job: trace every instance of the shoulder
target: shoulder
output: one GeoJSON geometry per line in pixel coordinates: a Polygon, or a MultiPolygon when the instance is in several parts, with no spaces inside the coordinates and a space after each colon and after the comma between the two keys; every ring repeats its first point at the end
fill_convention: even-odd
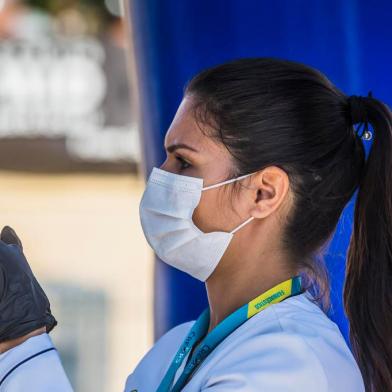
{"type": "Polygon", "coordinates": [[[323,368],[317,356],[300,336],[280,331],[258,335],[254,335],[242,341],[228,352],[220,357],[220,361],[211,370],[205,378],[206,382],[202,388],[212,392],[239,390],[246,390],[250,392],[263,390],[268,391],[284,391],[288,392],[314,390],[321,392],[329,391],[327,378],[323,368]]]}
{"type": "Polygon", "coordinates": [[[65,373],[58,353],[54,347],[51,339],[49,335],[45,333],[30,338],[18,346],[0,355],[0,382],[2,387],[6,390],[12,392],[28,390],[34,392],[47,392],[51,391],[66,392],[72,392],[73,390],[65,373]]]}
{"type": "Polygon", "coordinates": [[[252,318],[244,333],[238,334],[236,339],[222,351],[218,362],[211,367],[205,378],[204,390],[213,392],[237,390],[258,391],[263,390],[270,391],[285,391],[290,392],[308,390],[316,390],[320,392],[355,392],[364,391],[362,378],[356,363],[336,324],[326,316],[318,306],[303,296],[293,297],[271,306],[268,317],[262,315],[263,311],[252,318]]]}
{"type": "Polygon", "coordinates": [[[291,335],[294,334],[304,342],[317,360],[325,375],[328,385],[332,386],[337,390],[342,387],[335,386],[338,380],[341,385],[345,384],[348,391],[364,391],[363,379],[357,363],[350,349],[337,324],[326,315],[314,301],[314,297],[308,292],[293,298],[291,308],[275,307],[275,313],[280,324],[282,333],[291,335]],[[354,386],[354,390],[349,388],[354,386]]]}

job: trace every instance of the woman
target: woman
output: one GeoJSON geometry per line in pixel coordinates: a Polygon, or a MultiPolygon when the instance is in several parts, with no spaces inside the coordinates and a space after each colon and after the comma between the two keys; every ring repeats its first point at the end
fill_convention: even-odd
{"type": "Polygon", "coordinates": [[[392,391],[392,318],[390,285],[392,274],[392,205],[391,201],[392,181],[392,118],[389,109],[373,97],[347,97],[317,70],[295,62],[270,58],[244,58],[210,68],[196,76],[186,86],[183,100],[165,137],[166,160],[159,169],[153,169],[140,205],[141,221],[147,240],[161,259],[205,282],[210,307],[197,319],[176,326],[161,337],[144,357],[127,380],[125,391],[179,391],[353,391],[392,391]],[[358,186],[359,191],[355,212],[354,229],[348,253],[344,303],[351,327],[350,332],[355,361],[338,328],[323,311],[328,310],[329,299],[327,273],[320,260],[321,250],[332,236],[344,208],[358,186]],[[372,123],[374,135],[373,145],[367,162],[360,134],[354,132],[353,123],[372,123]]]}
{"type": "Polygon", "coordinates": [[[213,67],[198,74],[187,84],[183,99],[165,138],[166,160],[159,168],[153,168],[140,204],[140,219],[147,241],[163,261],[205,282],[209,306],[197,319],[176,326],[163,335],[145,355],[127,379],[124,391],[250,391],[289,391],[348,392],[392,390],[392,297],[389,287],[392,271],[392,216],[391,189],[392,116],[387,106],[373,97],[346,96],[319,71],[299,63],[271,58],[244,58],[213,67]],[[329,305],[329,284],[327,271],[322,262],[322,251],[332,236],[344,207],[358,188],[354,226],[347,257],[344,304],[350,324],[351,352],[337,326],[326,315],[329,305]],[[374,138],[368,158],[361,140],[374,138]],[[357,123],[363,124],[362,130],[352,126],[357,123]],[[367,129],[368,121],[372,126],[373,134],[367,129]]]}

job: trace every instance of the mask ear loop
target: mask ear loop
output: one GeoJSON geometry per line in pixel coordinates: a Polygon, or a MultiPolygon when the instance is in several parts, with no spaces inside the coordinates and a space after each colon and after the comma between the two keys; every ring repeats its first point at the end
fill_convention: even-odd
{"type": "MultiPolygon", "coordinates": [[[[212,185],[211,186],[203,187],[202,190],[206,190],[218,187],[222,185],[230,183],[247,177],[252,175],[253,174],[257,173],[255,172],[251,172],[253,173],[249,173],[236,178],[230,179],[223,182],[212,185]]],[[[230,232],[230,234],[233,234],[244,226],[252,220],[255,218],[252,216],[249,218],[237,227],[230,232]]]]}
{"type": "Polygon", "coordinates": [[[231,231],[230,233],[233,234],[244,226],[256,217],[251,216],[251,217],[246,220],[246,221],[241,224],[236,228],[231,231]]]}
{"type": "Polygon", "coordinates": [[[247,177],[251,175],[257,173],[255,172],[251,172],[253,173],[249,173],[236,178],[230,179],[220,183],[215,184],[205,187],[202,188],[202,190],[206,190],[218,187],[222,185],[230,183],[247,177]]]}

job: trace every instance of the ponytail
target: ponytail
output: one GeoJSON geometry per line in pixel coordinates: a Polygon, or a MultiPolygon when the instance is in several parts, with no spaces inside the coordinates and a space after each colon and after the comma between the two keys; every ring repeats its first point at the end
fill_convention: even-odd
{"type": "Polygon", "coordinates": [[[350,324],[350,338],[353,353],[361,370],[367,392],[392,391],[392,115],[390,110],[385,104],[369,95],[361,99],[368,121],[372,125],[373,141],[366,163],[363,167],[360,180],[354,215],[354,224],[347,255],[346,273],[343,294],[344,308],[350,324]]]}

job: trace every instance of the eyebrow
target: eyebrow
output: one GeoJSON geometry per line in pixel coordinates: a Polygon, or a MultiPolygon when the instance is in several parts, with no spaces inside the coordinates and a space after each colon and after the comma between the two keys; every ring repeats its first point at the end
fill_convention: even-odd
{"type": "Polygon", "coordinates": [[[182,143],[178,143],[180,144],[173,144],[168,147],[167,150],[169,153],[173,153],[176,150],[181,148],[188,149],[195,152],[197,152],[199,151],[190,146],[182,143]]]}

